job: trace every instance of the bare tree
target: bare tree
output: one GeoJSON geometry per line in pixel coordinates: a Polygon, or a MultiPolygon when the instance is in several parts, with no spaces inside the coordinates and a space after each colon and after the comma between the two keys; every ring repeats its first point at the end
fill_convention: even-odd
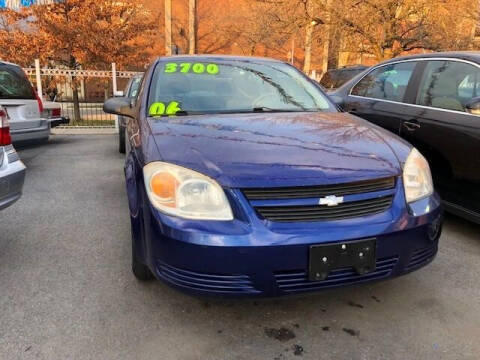
{"type": "Polygon", "coordinates": [[[393,57],[416,50],[447,50],[456,48],[454,39],[458,40],[462,47],[467,47],[471,37],[468,31],[461,27],[469,27],[465,22],[472,22],[472,14],[476,12],[477,7],[474,0],[340,0],[331,9],[332,23],[341,28],[342,36],[346,40],[343,45],[345,49],[370,53],[379,61],[393,57]]]}

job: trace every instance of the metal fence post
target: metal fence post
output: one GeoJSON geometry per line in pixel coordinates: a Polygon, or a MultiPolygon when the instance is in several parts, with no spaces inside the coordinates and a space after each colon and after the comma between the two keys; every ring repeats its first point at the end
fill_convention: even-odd
{"type": "Polygon", "coordinates": [[[37,91],[38,95],[42,101],[43,103],[43,94],[41,78],[40,62],[39,59],[35,59],[35,65],[36,79],[37,91]]]}
{"type": "Polygon", "coordinates": [[[117,94],[117,86],[116,67],[116,63],[112,63],[112,82],[113,92],[113,96],[116,96],[117,94]]]}
{"type": "MultiPolygon", "coordinates": [[[[113,95],[114,97],[117,96],[117,89],[116,64],[114,63],[112,63],[112,81],[113,95]]],[[[118,116],[115,116],[115,130],[118,134],[119,130],[119,121],[118,116]]]]}

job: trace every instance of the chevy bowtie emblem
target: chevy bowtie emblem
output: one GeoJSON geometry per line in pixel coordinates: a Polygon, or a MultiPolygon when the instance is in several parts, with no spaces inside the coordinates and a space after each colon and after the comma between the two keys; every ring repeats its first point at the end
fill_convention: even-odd
{"type": "Polygon", "coordinates": [[[343,203],[344,199],[343,197],[338,197],[334,195],[332,195],[320,199],[319,202],[320,205],[326,205],[330,207],[332,206],[336,206],[342,203],[343,203]]]}

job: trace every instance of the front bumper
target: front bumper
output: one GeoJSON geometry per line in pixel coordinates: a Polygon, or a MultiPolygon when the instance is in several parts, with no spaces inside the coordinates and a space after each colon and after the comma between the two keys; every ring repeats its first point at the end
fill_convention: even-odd
{"type": "Polygon", "coordinates": [[[0,210],[1,210],[13,204],[21,197],[25,176],[26,168],[22,161],[18,159],[18,157],[14,151],[10,152],[7,152],[3,158],[3,164],[0,164],[0,210]]]}
{"type": "Polygon", "coordinates": [[[142,234],[143,242],[137,252],[143,254],[143,259],[157,278],[189,293],[230,297],[253,296],[277,296],[318,290],[367,282],[395,277],[416,270],[432,261],[437,252],[443,214],[439,198],[436,194],[415,204],[409,210],[403,205],[404,211],[391,210],[397,214],[388,220],[380,214],[364,218],[318,223],[279,226],[266,222],[263,227],[236,220],[227,223],[201,224],[166,216],[151,207],[148,203],[143,206],[143,224],[134,225],[134,234],[142,234]],[[349,268],[333,270],[325,281],[308,281],[309,253],[310,245],[353,241],[374,237],[377,241],[377,267],[374,272],[363,275],[359,275],[349,268]]]}

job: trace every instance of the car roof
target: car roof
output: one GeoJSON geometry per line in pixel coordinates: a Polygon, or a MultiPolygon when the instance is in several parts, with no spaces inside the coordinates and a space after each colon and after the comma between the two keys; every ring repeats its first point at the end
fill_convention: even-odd
{"type": "Polygon", "coordinates": [[[20,67],[18,64],[13,63],[1,60],[0,59],[0,64],[7,65],[15,66],[20,67]]]}
{"type": "Polygon", "coordinates": [[[331,71],[344,71],[357,70],[361,70],[366,69],[369,67],[365,65],[352,65],[350,66],[344,66],[339,68],[333,69],[328,70],[331,71]]]}
{"type": "Polygon", "coordinates": [[[480,63],[480,51],[456,51],[452,52],[438,52],[422,54],[418,54],[398,57],[379,63],[378,65],[407,60],[425,59],[434,58],[453,58],[475,62],[480,63]]]}
{"type": "Polygon", "coordinates": [[[157,61],[171,61],[194,60],[199,61],[205,60],[207,61],[216,60],[237,61],[246,61],[244,62],[253,61],[259,61],[279,63],[284,63],[283,61],[271,58],[263,57],[242,56],[230,55],[202,54],[200,55],[185,55],[165,56],[157,58],[157,61]]]}

